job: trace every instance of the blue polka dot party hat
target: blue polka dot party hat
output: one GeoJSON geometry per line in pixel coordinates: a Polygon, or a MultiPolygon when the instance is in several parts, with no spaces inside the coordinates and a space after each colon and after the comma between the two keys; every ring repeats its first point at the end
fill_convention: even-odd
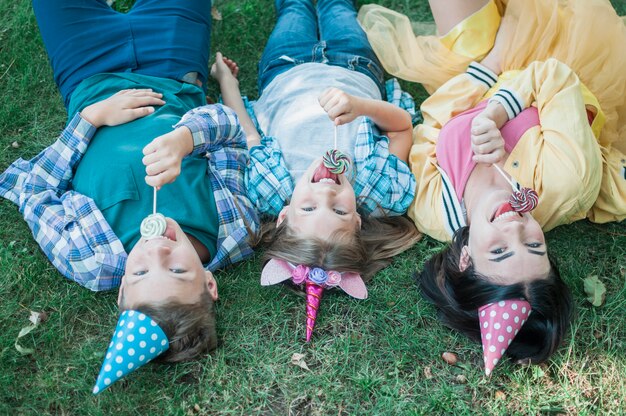
{"type": "Polygon", "coordinates": [[[169,342],[167,336],[154,320],[139,311],[127,310],[121,314],[94,387],[93,394],[97,394],[104,390],[116,381],[154,359],[169,348],[169,342]]]}

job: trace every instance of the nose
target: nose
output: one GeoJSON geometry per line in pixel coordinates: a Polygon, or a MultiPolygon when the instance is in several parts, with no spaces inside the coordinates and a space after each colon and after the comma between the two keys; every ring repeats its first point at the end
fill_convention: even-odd
{"type": "Polygon", "coordinates": [[[512,222],[507,222],[503,224],[502,230],[511,236],[521,240],[523,238],[523,234],[525,226],[525,223],[522,221],[510,221],[512,222]]]}
{"type": "Polygon", "coordinates": [[[148,250],[147,250],[150,255],[153,255],[158,257],[162,257],[166,256],[170,254],[172,250],[170,247],[164,245],[156,244],[148,247],[148,250]]]}

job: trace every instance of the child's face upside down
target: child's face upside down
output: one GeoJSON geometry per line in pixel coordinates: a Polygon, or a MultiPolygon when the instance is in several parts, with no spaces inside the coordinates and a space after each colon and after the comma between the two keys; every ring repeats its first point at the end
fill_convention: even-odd
{"type": "Polygon", "coordinates": [[[289,205],[285,207],[279,216],[278,221],[279,225],[286,217],[291,228],[304,237],[316,237],[326,240],[335,232],[340,230],[353,231],[360,228],[361,220],[359,215],[356,211],[356,200],[354,190],[347,177],[343,174],[336,175],[331,173],[324,167],[320,158],[312,163],[296,185],[289,205]]]}
{"type": "Polygon", "coordinates": [[[182,303],[192,304],[198,302],[202,293],[207,289],[213,300],[217,300],[217,285],[210,271],[205,270],[198,254],[189,238],[174,220],[166,218],[167,226],[164,236],[147,240],[143,238],[134,246],[128,256],[126,266],[126,272],[120,287],[118,305],[123,296],[126,309],[141,304],[158,304],[168,299],[182,303]]]}

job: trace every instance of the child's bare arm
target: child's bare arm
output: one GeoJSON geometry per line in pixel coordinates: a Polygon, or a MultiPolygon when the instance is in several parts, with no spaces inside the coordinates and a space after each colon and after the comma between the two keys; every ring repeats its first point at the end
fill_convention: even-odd
{"type": "Polygon", "coordinates": [[[390,152],[406,162],[412,143],[412,126],[410,113],[386,101],[355,97],[336,88],[330,88],[320,95],[319,100],[320,104],[328,114],[330,118],[337,125],[348,123],[360,116],[368,117],[383,131],[387,134],[390,140],[389,148],[390,152]]]}
{"type": "Polygon", "coordinates": [[[252,120],[247,113],[240,91],[237,76],[239,68],[235,62],[225,57],[220,52],[216,52],[216,61],[211,68],[211,76],[219,82],[223,103],[234,110],[238,117],[242,127],[246,135],[248,148],[255,146],[260,144],[260,136],[252,120]]]}

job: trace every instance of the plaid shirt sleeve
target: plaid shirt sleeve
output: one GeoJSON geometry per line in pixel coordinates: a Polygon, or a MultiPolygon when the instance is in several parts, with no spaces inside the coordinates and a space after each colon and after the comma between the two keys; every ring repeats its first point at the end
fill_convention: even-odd
{"type": "Polygon", "coordinates": [[[214,192],[219,219],[219,228],[216,254],[207,268],[212,271],[223,268],[252,255],[251,238],[259,232],[260,227],[258,217],[253,204],[247,194],[244,179],[245,172],[248,161],[248,152],[245,135],[234,110],[220,104],[216,104],[196,108],[188,112],[175,127],[185,126],[190,129],[194,138],[194,149],[192,154],[205,154],[208,160],[208,172],[214,192]]]}
{"type": "Polygon", "coordinates": [[[248,194],[259,213],[272,217],[277,217],[284,206],[289,200],[293,192],[294,186],[291,176],[284,163],[282,152],[273,138],[264,135],[260,127],[252,106],[246,97],[242,97],[248,113],[261,137],[261,145],[250,148],[250,162],[246,171],[245,182],[248,194]]]}
{"type": "MultiPolygon", "coordinates": [[[[389,139],[385,136],[380,135],[378,129],[370,119],[365,118],[359,127],[355,148],[355,156],[356,178],[354,188],[358,196],[359,208],[364,215],[379,216],[392,216],[405,214],[415,195],[416,185],[415,178],[407,164],[389,152],[389,139]]],[[[408,111],[414,124],[419,120],[419,115],[415,110],[415,104],[411,96],[407,92],[402,91],[397,80],[393,79],[386,82],[386,86],[388,101],[408,111]]]]}
{"type": "Polygon", "coordinates": [[[120,241],[115,235],[92,199],[69,189],[73,169],[80,161],[96,129],[76,114],[56,142],[29,161],[18,159],[0,176],[0,195],[17,204],[41,249],[56,268],[67,278],[95,291],[112,289],[119,286],[125,268],[126,254],[120,241]]]}

